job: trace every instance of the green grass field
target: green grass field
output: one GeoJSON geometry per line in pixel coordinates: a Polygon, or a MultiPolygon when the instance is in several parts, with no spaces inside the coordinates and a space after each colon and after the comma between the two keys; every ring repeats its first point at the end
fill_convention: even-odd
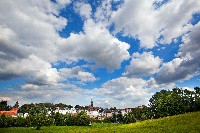
{"type": "Polygon", "coordinates": [[[190,113],[174,116],[153,120],[148,120],[131,124],[94,124],[91,126],[68,126],[64,127],[58,126],[42,127],[41,130],[34,130],[37,128],[20,128],[22,127],[14,128],[0,128],[0,133],[69,133],[67,132],[74,133],[90,132],[103,133],[113,133],[120,132],[118,133],[126,132],[153,133],[169,133],[167,132],[176,133],[200,133],[200,112],[193,112],[195,113],[190,113]]]}

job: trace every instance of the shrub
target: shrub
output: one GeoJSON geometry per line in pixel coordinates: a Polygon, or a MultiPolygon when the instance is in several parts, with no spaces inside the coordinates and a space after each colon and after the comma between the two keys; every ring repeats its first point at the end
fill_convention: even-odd
{"type": "Polygon", "coordinates": [[[136,122],[136,119],[133,113],[134,112],[129,112],[131,113],[126,114],[124,117],[123,123],[127,124],[136,122]]]}
{"type": "Polygon", "coordinates": [[[0,117],[0,126],[1,128],[6,127],[12,127],[14,124],[14,120],[11,116],[7,116],[4,114],[3,113],[0,117]]]}
{"type": "Polygon", "coordinates": [[[64,115],[57,112],[54,116],[54,121],[55,119],[54,124],[57,126],[64,126],[65,125],[64,120],[65,120],[64,115]]]}
{"type": "Polygon", "coordinates": [[[14,121],[14,126],[17,127],[25,127],[26,126],[25,119],[26,118],[18,117],[14,119],[15,123],[14,121]]]}
{"type": "Polygon", "coordinates": [[[74,118],[74,124],[78,126],[85,126],[89,125],[91,121],[90,117],[85,113],[87,112],[82,111],[81,112],[75,115],[74,118]]]}

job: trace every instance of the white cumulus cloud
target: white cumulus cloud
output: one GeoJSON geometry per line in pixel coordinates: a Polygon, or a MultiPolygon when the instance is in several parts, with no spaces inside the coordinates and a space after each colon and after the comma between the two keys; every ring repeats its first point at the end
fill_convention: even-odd
{"type": "Polygon", "coordinates": [[[92,93],[98,95],[103,96],[105,100],[106,99],[107,99],[107,103],[109,103],[109,105],[121,107],[133,107],[138,106],[144,104],[146,105],[151,95],[151,92],[149,92],[149,88],[147,88],[148,83],[145,80],[137,78],[133,78],[122,77],[118,78],[110,80],[103,84],[101,88],[97,88],[92,90],[92,93]],[[123,101],[123,104],[121,105],[117,104],[120,103],[123,101]]]}
{"type": "Polygon", "coordinates": [[[125,2],[123,6],[118,10],[112,14],[112,21],[114,22],[115,26],[115,32],[118,32],[123,31],[124,35],[130,35],[139,39],[141,43],[140,46],[143,47],[147,48],[151,48],[157,45],[157,42],[165,44],[167,43],[167,44],[173,41],[173,39],[178,37],[182,35],[191,29],[192,25],[188,22],[192,17],[193,14],[199,12],[200,1],[194,0],[181,0],[177,1],[175,0],[171,0],[163,5],[159,8],[155,10],[154,5],[155,0],[144,0],[140,1],[136,0],[125,0],[125,2]]]}
{"type": "Polygon", "coordinates": [[[126,67],[126,69],[125,73],[123,73],[124,76],[133,77],[146,77],[151,75],[157,72],[160,65],[161,65],[162,61],[159,57],[154,57],[151,52],[145,52],[141,54],[137,53],[135,53],[132,55],[132,59],[129,66],[126,67]]]}
{"type": "Polygon", "coordinates": [[[100,24],[96,23],[91,19],[89,19],[85,21],[84,28],[84,32],[81,32],[78,34],[71,33],[69,38],[66,39],[59,42],[61,53],[63,57],[71,57],[73,61],[74,60],[83,59],[87,61],[91,61],[95,63],[96,66],[102,67],[106,67],[111,70],[114,70],[120,67],[122,62],[125,60],[129,59],[130,56],[128,51],[127,50],[129,49],[130,45],[124,42],[120,41],[112,35],[109,32],[105,27],[100,24]]]}
{"type": "Polygon", "coordinates": [[[63,68],[59,70],[60,74],[64,79],[75,78],[83,82],[93,82],[97,80],[93,74],[89,72],[87,72],[82,69],[78,66],[77,67],[69,68],[63,68]]]}
{"type": "Polygon", "coordinates": [[[161,68],[157,75],[156,81],[159,83],[168,83],[178,81],[182,81],[186,79],[188,79],[194,76],[196,76],[200,74],[199,67],[200,69],[200,29],[200,23],[198,23],[198,24],[194,26],[190,32],[183,37],[183,44],[180,45],[179,51],[177,55],[180,58],[176,58],[169,62],[164,64],[161,68]]]}

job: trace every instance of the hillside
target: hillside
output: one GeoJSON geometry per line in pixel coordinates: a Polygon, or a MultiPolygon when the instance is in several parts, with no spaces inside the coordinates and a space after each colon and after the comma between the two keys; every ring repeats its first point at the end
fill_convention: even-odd
{"type": "Polygon", "coordinates": [[[194,113],[189,113],[180,115],[167,117],[159,119],[153,120],[148,120],[140,122],[138,122],[130,124],[94,124],[90,127],[79,126],[54,127],[56,126],[47,127],[44,127],[43,126],[41,130],[35,130],[35,128],[0,128],[0,133],[27,133],[25,132],[34,133],[46,132],[50,133],[58,132],[60,133],[73,132],[100,132],[104,133],[111,132],[120,132],[118,133],[125,132],[147,132],[151,133],[159,132],[157,133],[164,132],[171,132],[176,133],[174,132],[180,133],[178,132],[187,133],[185,132],[194,133],[200,133],[200,112],[192,112],[194,113]]]}

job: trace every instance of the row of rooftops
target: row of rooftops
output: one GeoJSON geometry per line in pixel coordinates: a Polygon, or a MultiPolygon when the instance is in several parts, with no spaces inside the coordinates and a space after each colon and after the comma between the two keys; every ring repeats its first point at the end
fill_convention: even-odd
{"type": "MultiPolygon", "coordinates": [[[[91,100],[91,104],[82,108],[76,108],[60,107],[56,107],[55,113],[56,112],[58,112],[64,114],[68,113],[72,114],[76,114],[77,112],[84,111],[89,112],[91,113],[87,113],[89,114],[94,114],[92,113],[91,112],[95,112],[96,111],[98,113],[103,114],[114,113],[120,111],[124,113],[122,114],[128,113],[135,110],[135,108],[131,108],[117,109],[115,108],[111,109],[98,107],[94,107],[92,99],[91,100]]],[[[16,103],[10,111],[0,111],[0,116],[1,114],[10,115],[16,115],[17,113],[17,112],[19,105],[18,100],[16,103]]],[[[142,108],[146,105],[141,105],[143,106],[138,106],[138,108],[142,108]]]]}

